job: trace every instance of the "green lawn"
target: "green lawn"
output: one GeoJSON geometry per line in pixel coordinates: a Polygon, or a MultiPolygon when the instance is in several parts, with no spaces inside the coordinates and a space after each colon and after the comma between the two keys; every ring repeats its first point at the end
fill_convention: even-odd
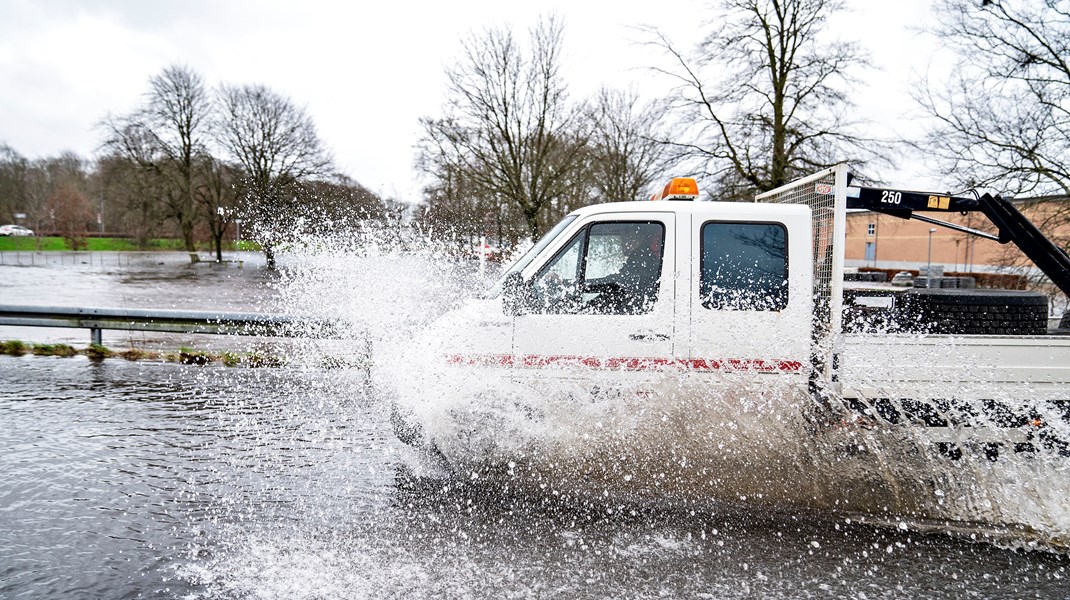
{"type": "Polygon", "coordinates": [[[19,250],[23,251],[46,250],[50,251],[67,249],[65,242],[62,238],[49,238],[4,236],[0,238],[0,251],[12,251],[19,250]]]}
{"type": "MultiPolygon", "coordinates": [[[[87,251],[136,251],[140,250],[161,251],[180,251],[184,249],[183,243],[176,239],[152,239],[146,248],[139,248],[131,239],[117,238],[87,238],[87,251]]],[[[69,247],[64,239],[60,237],[26,237],[0,236],[0,251],[69,251],[69,247]]],[[[224,242],[224,250],[259,250],[259,246],[250,242],[242,240],[235,249],[235,244],[231,242],[224,242]]],[[[213,251],[210,244],[198,244],[198,249],[203,252],[213,251]]]]}

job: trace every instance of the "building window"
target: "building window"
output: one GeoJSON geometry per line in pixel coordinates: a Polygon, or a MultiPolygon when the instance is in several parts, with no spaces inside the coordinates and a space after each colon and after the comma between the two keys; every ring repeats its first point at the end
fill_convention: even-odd
{"type": "Polygon", "coordinates": [[[738,310],[779,311],[786,307],[788,299],[787,231],[784,225],[773,223],[708,222],[702,226],[701,268],[699,293],[702,306],[712,310],[738,310]]]}
{"type": "Polygon", "coordinates": [[[867,227],[867,235],[872,236],[876,235],[876,223],[869,223],[867,227]]]}

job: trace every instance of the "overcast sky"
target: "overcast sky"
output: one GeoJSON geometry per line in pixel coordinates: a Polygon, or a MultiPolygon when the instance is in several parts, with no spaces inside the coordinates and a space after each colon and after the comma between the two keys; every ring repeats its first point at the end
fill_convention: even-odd
{"type": "MultiPolygon", "coordinates": [[[[568,77],[573,98],[585,97],[604,84],[656,94],[648,68],[663,58],[640,44],[636,26],[656,26],[686,46],[702,38],[703,24],[716,15],[705,0],[585,1],[532,0],[524,3],[487,0],[353,2],[198,0],[166,1],[132,0],[0,0],[0,139],[31,159],[69,151],[92,157],[102,138],[96,124],[108,114],[128,112],[139,102],[150,77],[172,64],[187,64],[209,83],[263,83],[308,109],[340,170],[380,194],[409,201],[419,200],[420,180],[412,167],[420,117],[441,115],[445,68],[460,56],[460,40],[486,27],[508,25],[524,31],[543,14],[554,13],[564,18],[568,77]]],[[[875,134],[915,134],[907,88],[912,78],[923,75],[931,68],[934,42],[910,30],[929,21],[928,0],[885,2],[847,0],[852,12],[831,22],[837,37],[860,42],[869,52],[876,69],[868,73],[856,97],[875,134]]],[[[944,187],[925,178],[924,161],[912,160],[896,171],[882,173],[890,184],[904,187],[944,187]]]]}

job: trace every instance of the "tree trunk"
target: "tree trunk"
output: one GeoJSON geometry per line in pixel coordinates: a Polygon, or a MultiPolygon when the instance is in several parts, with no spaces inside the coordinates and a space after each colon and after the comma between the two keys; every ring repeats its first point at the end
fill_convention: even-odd
{"type": "Polygon", "coordinates": [[[196,263],[200,262],[200,258],[197,252],[193,236],[193,229],[194,225],[192,221],[188,219],[182,219],[181,226],[181,230],[185,247],[190,257],[191,263],[196,263]]]}
{"type": "Polygon", "coordinates": [[[267,263],[267,268],[270,270],[276,270],[276,261],[274,248],[271,244],[265,243],[262,247],[264,252],[267,263]]]}
{"type": "Polygon", "coordinates": [[[533,242],[538,241],[540,235],[538,219],[538,209],[530,210],[525,208],[523,210],[523,214],[529,228],[533,242]]]}

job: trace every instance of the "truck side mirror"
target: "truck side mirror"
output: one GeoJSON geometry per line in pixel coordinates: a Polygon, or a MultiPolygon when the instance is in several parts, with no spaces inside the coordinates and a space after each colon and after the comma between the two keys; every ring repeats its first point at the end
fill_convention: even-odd
{"type": "Polygon", "coordinates": [[[513,316],[524,314],[524,308],[528,303],[528,292],[527,287],[519,271],[508,274],[502,285],[503,302],[503,306],[505,314],[513,316]]]}

